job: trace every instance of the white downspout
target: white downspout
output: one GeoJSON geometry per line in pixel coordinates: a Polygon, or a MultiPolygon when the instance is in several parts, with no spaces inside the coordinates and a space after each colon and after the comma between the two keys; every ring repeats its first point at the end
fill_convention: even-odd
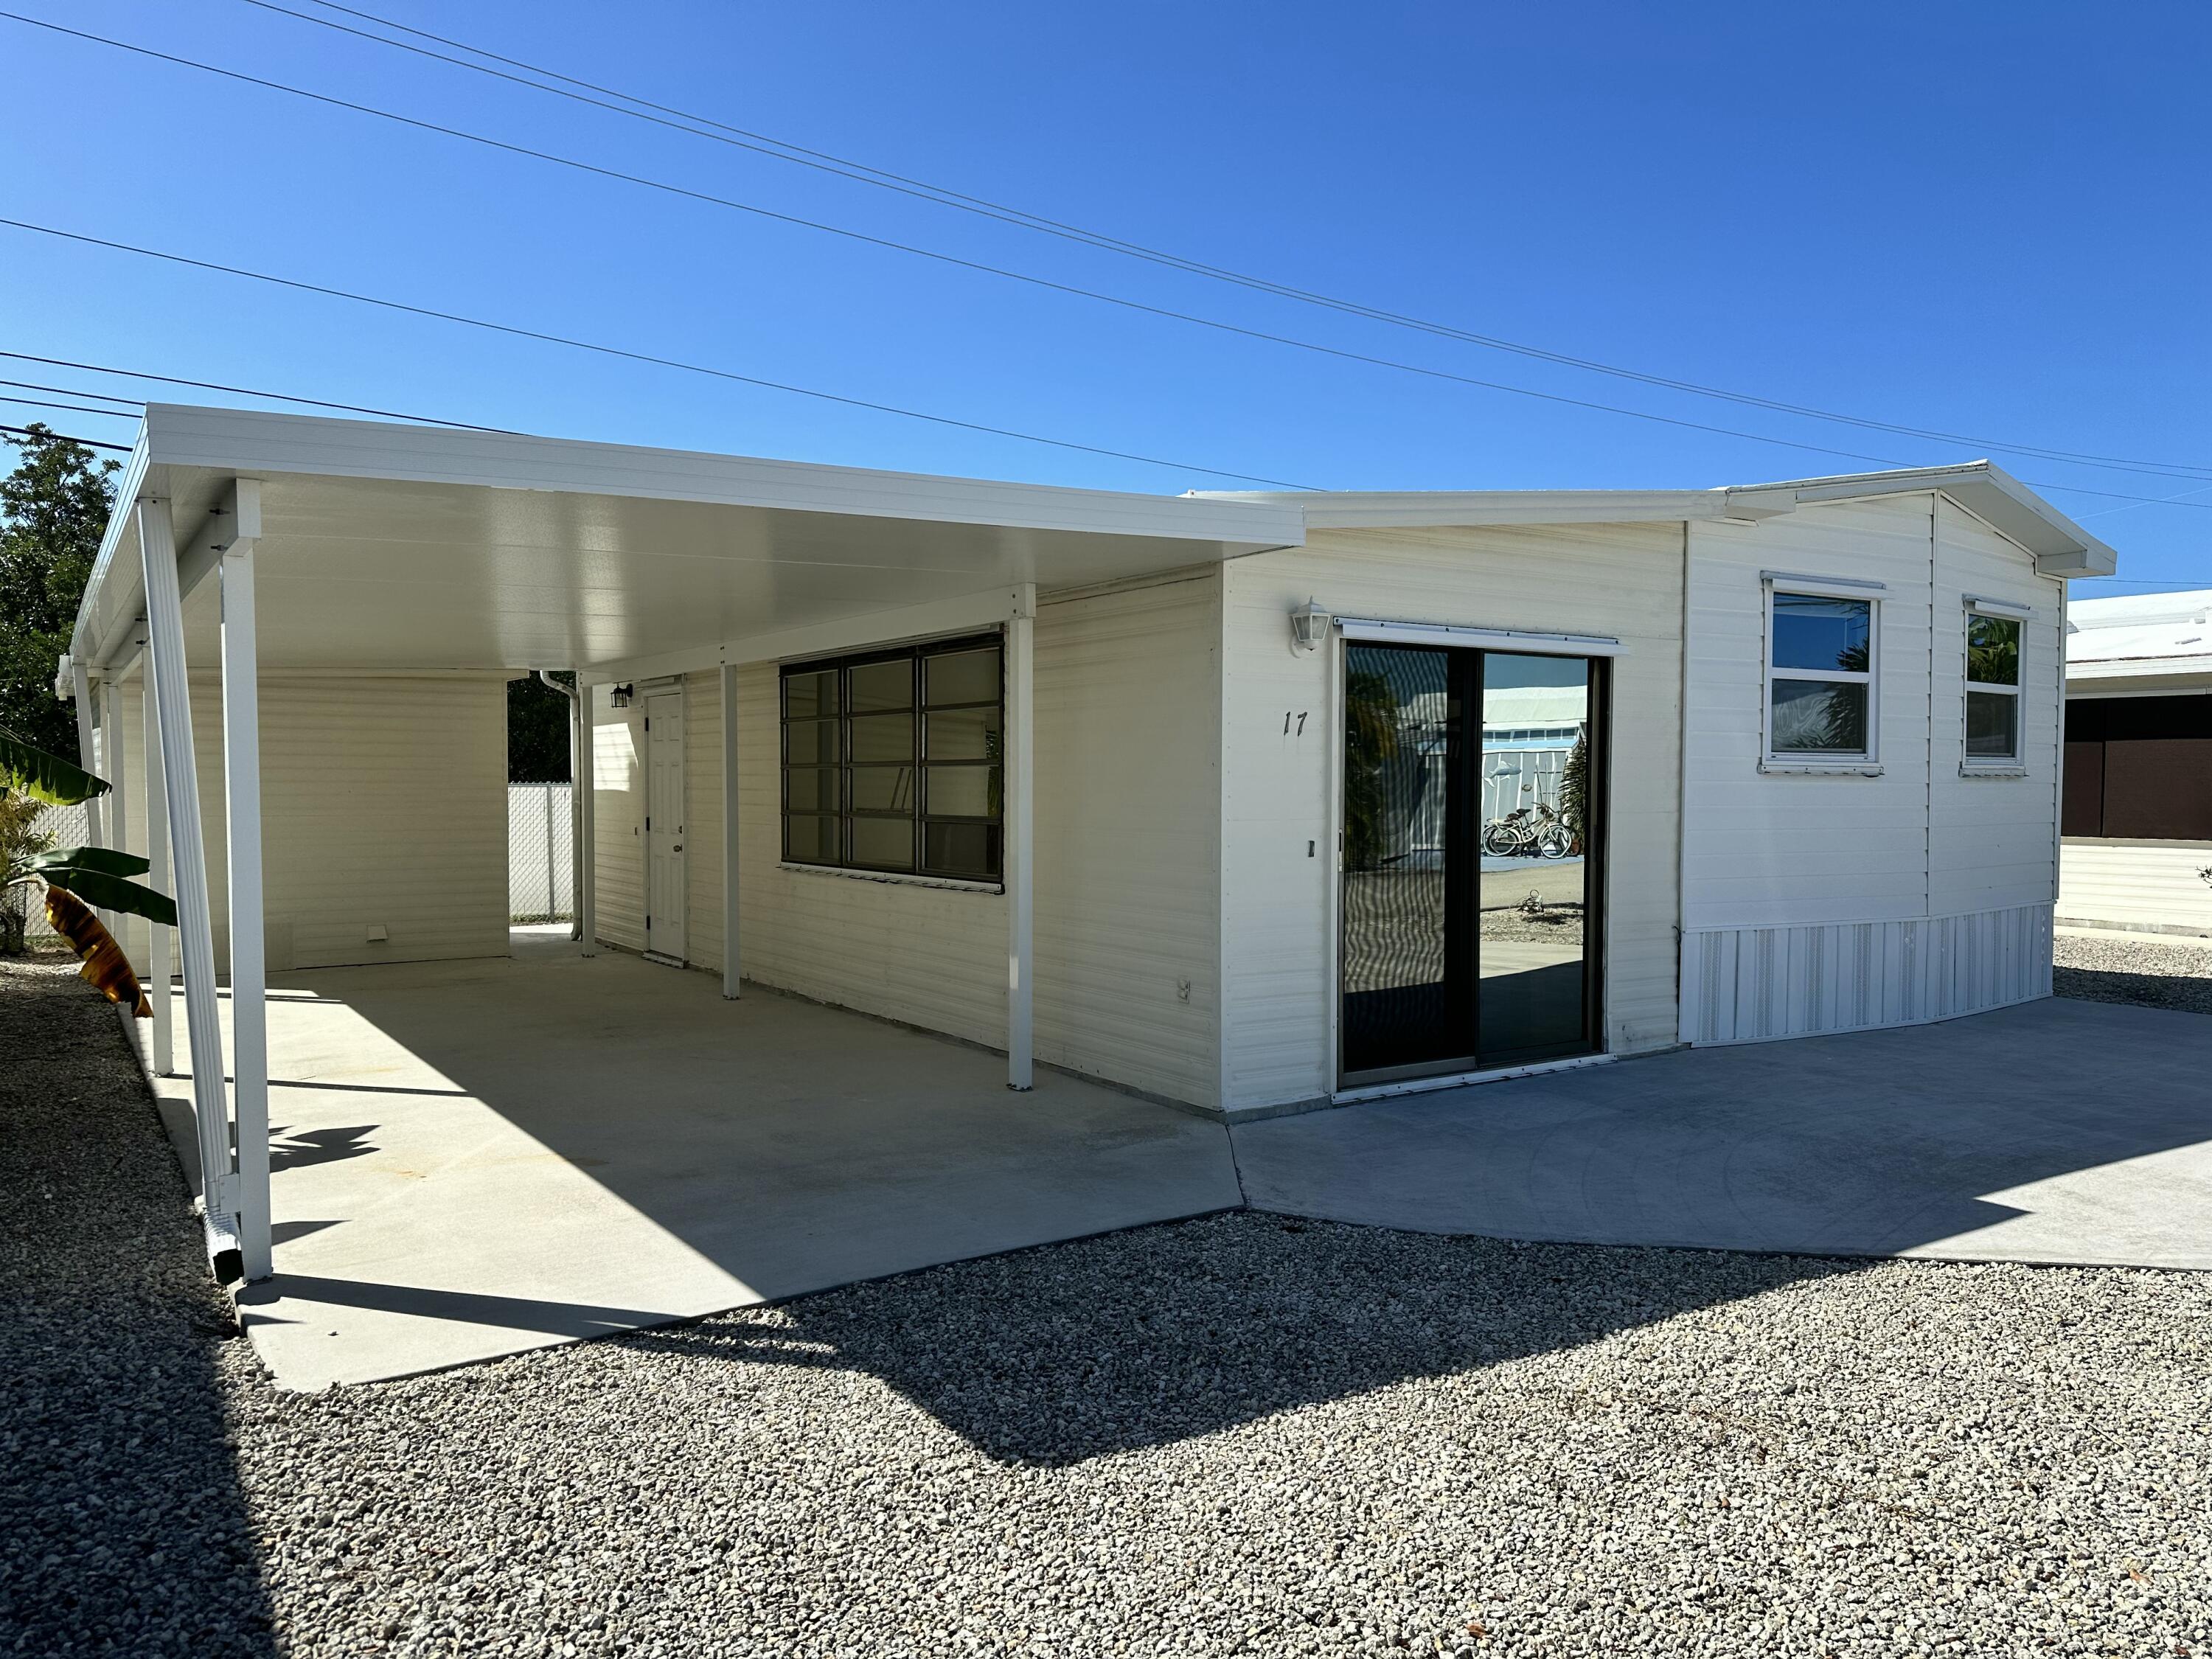
{"type": "Polygon", "coordinates": [[[1006,627],[1006,752],[1003,859],[1009,930],[1008,1088],[1023,1092],[1032,1088],[1033,973],[1034,671],[1035,587],[1024,583],[1014,595],[1014,612],[1006,627]]]}
{"type": "Polygon", "coordinates": [[[738,723],[737,670],[726,661],[720,665],[720,678],[723,788],[723,995],[726,1000],[739,1000],[741,993],[739,860],[740,805],[738,768],[738,723]]]}
{"type": "Polygon", "coordinates": [[[235,484],[231,521],[234,538],[220,556],[221,661],[232,1024],[232,1070],[237,1170],[237,1226],[243,1276],[249,1282],[264,1279],[273,1273],[261,781],[258,723],[257,619],[253,551],[260,521],[258,480],[240,479],[235,484]]]}

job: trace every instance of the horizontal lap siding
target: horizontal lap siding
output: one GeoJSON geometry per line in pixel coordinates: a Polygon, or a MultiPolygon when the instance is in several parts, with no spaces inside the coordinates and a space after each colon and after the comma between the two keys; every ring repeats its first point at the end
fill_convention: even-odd
{"type": "Polygon", "coordinates": [[[1292,650],[1287,614],[1313,597],[1334,614],[1620,637],[1628,653],[1615,661],[1606,921],[1607,1047],[1629,1053],[1674,1042],[1682,526],[1663,525],[1316,532],[1306,549],[1239,559],[1225,567],[1222,902],[1224,1103],[1243,1109],[1326,1096],[1336,1085],[1331,1041],[1334,944],[1329,934],[1337,804],[1330,799],[1335,720],[1328,653],[1292,650]]]}
{"type": "Polygon", "coordinates": [[[1216,676],[1220,576],[1211,571],[1195,578],[1041,605],[1036,627],[1036,1042],[1039,1059],[1181,1101],[1208,1106],[1216,1101],[1218,775],[1216,676]]]}
{"type": "Polygon", "coordinates": [[[1691,526],[1686,842],[1681,1037],[1695,1042],[1742,1042],[1947,1018],[2049,994],[2061,658],[2055,586],[2033,574],[2030,556],[1940,496],[1924,495],[1811,506],[1753,526],[1703,523],[1691,526]],[[1762,570],[1882,582],[1876,667],[1881,775],[1798,775],[1760,771],[1765,650],[1762,570]],[[2024,778],[1962,777],[1966,593],[2035,606],[2023,635],[2024,778]]]}
{"type": "Polygon", "coordinates": [[[2200,872],[2212,866],[2212,842],[2146,842],[2068,839],[2061,848],[2058,917],[2061,921],[2212,934],[2212,885],[2200,872]]]}
{"type": "Polygon", "coordinates": [[[611,685],[592,687],[593,734],[593,928],[599,939],[634,951],[644,950],[644,738],[642,699],[635,699],[627,709],[612,707],[611,685]]]}
{"type": "Polygon", "coordinates": [[[1685,920],[1690,930],[1910,918],[1928,914],[1929,606],[1931,568],[1931,497],[1814,506],[1755,526],[1691,525],[1685,920]],[[1877,659],[1881,776],[1793,775],[1760,771],[1765,691],[1765,593],[1761,569],[1882,581],[1877,659]]]}
{"type": "Polygon", "coordinates": [[[765,663],[739,669],[740,949],[745,977],[800,994],[1002,1048],[1006,1043],[1007,919],[1005,898],[995,893],[945,890],[780,868],[781,834],[778,668],[765,663]]]}
{"type": "Polygon", "coordinates": [[[1930,910],[1936,915],[1963,914],[2051,902],[2057,884],[2057,799],[2063,676],[2062,585],[2034,573],[2030,556],[1947,501],[1937,507],[1936,665],[1930,803],[1930,910]],[[2032,607],[2021,630],[2021,754],[2026,777],[1962,776],[1965,706],[1966,596],[1969,594],[2032,607]]]}
{"type": "MultiPolygon", "coordinates": [[[[263,677],[259,684],[265,934],[270,969],[504,955],[508,948],[505,685],[494,677],[263,677]],[[385,943],[368,943],[372,926],[387,931],[385,943]]],[[[221,688],[216,678],[194,676],[191,688],[202,818],[219,972],[228,970],[228,921],[221,688]]],[[[133,850],[144,854],[146,829],[142,690],[134,681],[121,697],[128,794],[127,837],[133,850]]],[[[128,935],[134,960],[144,963],[143,927],[128,935]]]]}
{"type": "Polygon", "coordinates": [[[724,964],[723,884],[722,718],[720,671],[713,670],[685,676],[684,754],[686,918],[686,957],[691,965],[719,971],[724,964]]]}

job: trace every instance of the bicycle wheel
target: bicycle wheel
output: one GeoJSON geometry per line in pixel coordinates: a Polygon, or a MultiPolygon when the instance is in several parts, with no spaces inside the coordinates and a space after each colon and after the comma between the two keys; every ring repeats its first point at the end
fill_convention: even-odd
{"type": "Polygon", "coordinates": [[[1554,860],[1566,857],[1572,850],[1573,841],[1571,834],[1562,824],[1547,824],[1537,836],[1538,851],[1543,858],[1554,860]]]}
{"type": "Polygon", "coordinates": [[[1496,857],[1515,856],[1522,849],[1522,837],[1515,829],[1501,821],[1494,821],[1484,828],[1482,845],[1485,853],[1496,857]]]}

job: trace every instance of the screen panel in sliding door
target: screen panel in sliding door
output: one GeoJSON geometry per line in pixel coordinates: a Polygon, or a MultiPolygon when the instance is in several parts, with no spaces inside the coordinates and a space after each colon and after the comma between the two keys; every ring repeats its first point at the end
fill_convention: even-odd
{"type": "Polygon", "coordinates": [[[1350,642],[1346,650],[1343,815],[1341,1071],[1346,1079],[1374,1081],[1440,1068],[1475,1054],[1473,943],[1467,923],[1474,874],[1470,845],[1465,712],[1475,682],[1471,653],[1350,642]]]}

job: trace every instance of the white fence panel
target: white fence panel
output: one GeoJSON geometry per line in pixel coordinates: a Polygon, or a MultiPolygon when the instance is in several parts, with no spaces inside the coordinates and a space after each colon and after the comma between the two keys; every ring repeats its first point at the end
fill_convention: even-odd
{"type": "Polygon", "coordinates": [[[571,920],[574,912],[571,786],[567,783],[510,783],[509,787],[509,865],[511,920],[520,923],[571,920]]]}

